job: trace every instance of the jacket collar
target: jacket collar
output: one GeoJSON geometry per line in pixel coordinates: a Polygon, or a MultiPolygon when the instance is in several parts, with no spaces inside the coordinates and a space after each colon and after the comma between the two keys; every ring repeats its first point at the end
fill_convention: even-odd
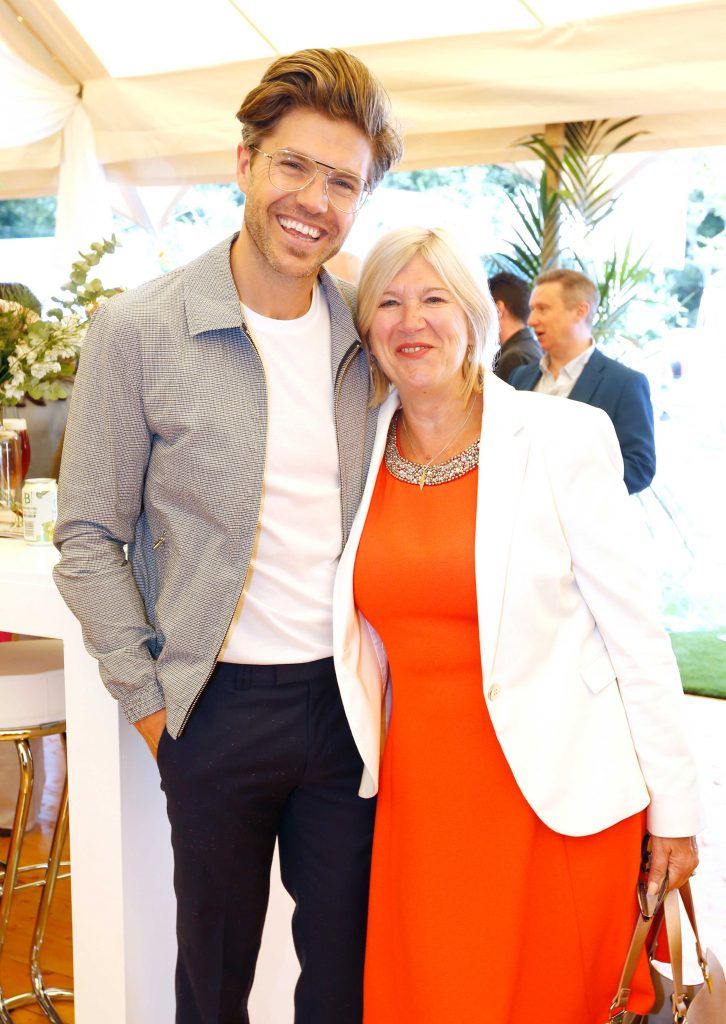
{"type": "Polygon", "coordinates": [[[231,269],[230,254],[231,247],[237,237],[237,232],[190,263],[185,270],[184,290],[187,321],[191,335],[196,336],[220,329],[239,328],[243,326],[242,312],[231,269]]]}
{"type": "MultiPolygon", "coordinates": [[[[189,264],[186,269],[184,285],[187,322],[192,336],[199,336],[215,330],[245,327],[240,301],[233,278],[230,259],[231,248],[239,234],[235,233],[189,264]]],[[[323,267],[318,279],[324,293],[330,314],[332,334],[332,364],[335,370],[352,346],[360,344],[351,311],[331,275],[323,267]]]]}
{"type": "Polygon", "coordinates": [[[587,362],[568,397],[584,403],[588,403],[596,390],[600,381],[600,377],[606,366],[606,357],[596,348],[587,362]]]}
{"type": "MultiPolygon", "coordinates": [[[[525,423],[525,415],[514,388],[502,381],[491,371],[485,371],[483,412],[480,453],[499,450],[502,440],[516,434],[525,423]]],[[[392,418],[401,403],[398,393],[394,389],[381,406],[378,417],[374,458],[379,466],[384,454],[388,429],[392,418]]]]}

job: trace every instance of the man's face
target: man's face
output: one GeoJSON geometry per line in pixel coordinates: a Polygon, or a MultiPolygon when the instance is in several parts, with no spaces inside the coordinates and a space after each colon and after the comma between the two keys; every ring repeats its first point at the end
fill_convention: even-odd
{"type": "Polygon", "coordinates": [[[584,319],[588,310],[587,304],[581,303],[569,307],[564,302],[561,282],[556,281],[537,285],[533,290],[530,301],[530,313],[528,324],[534,331],[544,352],[552,352],[556,357],[560,351],[566,351],[574,342],[578,341],[583,329],[584,319]]]}
{"type": "MultiPolygon", "coordinates": [[[[281,274],[296,278],[315,276],[321,266],[341,248],[355,219],[355,214],[339,212],[327,199],[323,174],[318,174],[303,190],[292,192],[281,191],[270,183],[267,157],[240,145],[238,149],[237,182],[246,196],[244,226],[254,245],[272,269],[281,274]]],[[[289,111],[260,143],[259,148],[270,154],[279,149],[288,149],[335,168],[349,171],[364,179],[369,179],[373,156],[370,142],[358,128],[349,122],[333,120],[318,112],[299,108],[289,111]]]]}

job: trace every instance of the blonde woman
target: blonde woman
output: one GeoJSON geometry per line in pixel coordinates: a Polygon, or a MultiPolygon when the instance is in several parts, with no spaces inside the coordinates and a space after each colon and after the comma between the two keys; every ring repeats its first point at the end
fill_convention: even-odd
{"type": "MultiPolygon", "coordinates": [[[[482,350],[497,318],[485,284],[444,232],[412,228],[393,232],[378,243],[361,271],[359,329],[370,359],[379,419],[367,487],[337,575],[334,605],[334,643],[337,674],[351,729],[365,764],[361,795],[378,790],[382,691],[393,708],[381,765],[370,901],[364,1007],[364,1024],[488,1021],[508,1024],[604,1024],[636,916],[635,887],[645,827],[653,834],[652,887],[669,871],[672,886],[682,884],[698,863],[694,835],[701,826],[694,766],[681,729],[683,694],[669,642],[661,628],[622,478],[621,456],[612,425],[599,410],[509,388],[484,367],[482,350]]],[[[644,963],[636,976],[629,1007],[645,1013],[652,995],[644,963]]]]}

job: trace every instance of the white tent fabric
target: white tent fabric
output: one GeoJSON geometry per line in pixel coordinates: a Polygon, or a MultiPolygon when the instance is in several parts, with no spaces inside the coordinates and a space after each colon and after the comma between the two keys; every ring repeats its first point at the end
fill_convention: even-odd
{"type": "Polygon", "coordinates": [[[76,258],[77,251],[102,237],[109,238],[112,232],[112,213],[107,191],[105,174],[97,159],[93,129],[89,118],[81,103],[77,103],[63,128],[63,152],[60,167],[56,221],[57,257],[64,265],[76,258]]]}
{"type": "Polygon", "coordinates": [[[56,226],[57,258],[64,263],[68,263],[79,247],[86,245],[101,234],[110,232],[111,211],[105,186],[105,176],[96,156],[94,133],[88,114],[73,89],[58,83],[5,50],[0,50],[0,122],[2,126],[1,147],[6,148],[22,146],[62,133],[56,226]]]}
{"type": "MultiPolygon", "coordinates": [[[[421,6],[414,17],[407,6],[372,0],[352,19],[340,5],[319,0],[314,10],[253,0],[124,0],[23,0],[25,23],[1,16],[9,0],[0,0],[0,42],[61,81],[83,83],[83,107],[91,120],[98,156],[109,179],[129,184],[171,184],[232,180],[239,127],[233,115],[240,101],[275,55],[304,45],[342,45],[360,56],[385,84],[406,137],[404,168],[510,161],[525,155],[512,147],[519,138],[552,122],[637,115],[647,133],[636,140],[634,149],[726,144],[726,0],[697,0],[673,5],[661,0],[502,0],[494,6],[447,0],[445,26],[453,35],[431,38],[442,21],[441,6],[421,6]],[[228,63],[236,49],[244,59],[228,63]]],[[[19,147],[0,149],[0,195],[20,196],[54,191],[62,153],[57,134],[19,147]]]]}
{"type": "Polygon", "coordinates": [[[2,134],[0,144],[4,147],[24,145],[46,137],[62,130],[71,113],[79,102],[73,88],[61,85],[7,51],[0,50],[0,116],[2,120],[2,134]]]}

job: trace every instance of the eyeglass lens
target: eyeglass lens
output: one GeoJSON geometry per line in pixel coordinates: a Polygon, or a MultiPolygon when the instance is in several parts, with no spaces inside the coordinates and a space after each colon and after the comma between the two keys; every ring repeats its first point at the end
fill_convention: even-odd
{"type": "MultiPolygon", "coordinates": [[[[270,180],[275,186],[287,191],[301,190],[313,179],[318,171],[317,164],[310,158],[284,150],[278,150],[270,157],[270,180]]],[[[343,211],[352,211],[358,208],[366,196],[367,191],[365,182],[357,176],[345,171],[334,169],[325,174],[328,196],[333,204],[343,211]]]]}

